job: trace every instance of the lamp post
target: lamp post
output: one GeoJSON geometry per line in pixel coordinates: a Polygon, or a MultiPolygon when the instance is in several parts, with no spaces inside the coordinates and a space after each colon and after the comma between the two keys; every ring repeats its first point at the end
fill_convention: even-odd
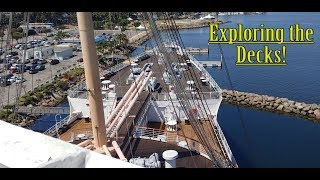
{"type": "MultiPolygon", "coordinates": [[[[57,117],[58,115],[60,120],[61,120],[62,116],[61,118],[61,114],[56,114],[55,117],[55,123],[56,121],[55,126],[57,137],[59,139],[60,139],[58,131],[57,122],[58,124],[57,120],[57,117]]],[[[60,121],[59,121],[59,122],[60,122],[60,121]]]]}

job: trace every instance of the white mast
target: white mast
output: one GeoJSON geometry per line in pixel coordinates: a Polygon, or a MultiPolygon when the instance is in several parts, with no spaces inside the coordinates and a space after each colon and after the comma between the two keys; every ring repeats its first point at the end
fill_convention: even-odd
{"type": "Polygon", "coordinates": [[[92,18],[92,14],[89,12],[77,12],[78,27],[79,27],[81,45],[83,54],[83,58],[85,74],[86,84],[88,92],[89,104],[90,114],[91,112],[92,130],[94,139],[93,143],[96,148],[102,148],[102,146],[106,144],[107,140],[106,136],[106,132],[104,116],[102,97],[101,90],[99,74],[97,56],[95,43],[94,39],[94,35],[92,18]]]}

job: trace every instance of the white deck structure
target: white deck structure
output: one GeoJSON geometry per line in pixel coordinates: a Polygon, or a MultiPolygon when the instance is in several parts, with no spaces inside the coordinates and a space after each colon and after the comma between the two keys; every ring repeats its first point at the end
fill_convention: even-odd
{"type": "Polygon", "coordinates": [[[80,147],[52,137],[16,126],[13,125],[0,120],[0,167],[19,168],[59,168],[57,167],[66,168],[139,168],[139,166],[108,156],[97,153],[80,147]]]}

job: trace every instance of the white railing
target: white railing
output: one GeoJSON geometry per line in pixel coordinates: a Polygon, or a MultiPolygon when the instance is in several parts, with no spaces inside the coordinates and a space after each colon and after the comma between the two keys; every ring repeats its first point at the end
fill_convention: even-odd
{"type": "Polygon", "coordinates": [[[137,121],[137,125],[140,126],[144,126],[147,121],[146,120],[146,115],[151,104],[151,95],[149,95],[148,100],[144,103],[146,103],[144,107],[143,107],[144,109],[141,115],[140,116],[139,120],[137,121]]]}
{"type": "Polygon", "coordinates": [[[198,60],[195,59],[194,56],[188,53],[185,53],[188,55],[190,62],[200,70],[206,77],[209,81],[210,87],[214,89],[213,90],[218,92],[221,93],[222,91],[221,89],[212,77],[207,71],[198,61],[198,60]]]}
{"type": "Polygon", "coordinates": [[[195,140],[179,135],[175,132],[173,132],[157,129],[145,127],[136,126],[134,132],[133,136],[136,138],[140,138],[154,140],[164,142],[175,142],[178,146],[198,152],[205,157],[209,159],[210,159],[205,149],[201,143],[195,140]],[[182,146],[181,142],[185,142],[184,146],[183,144],[182,146]]]}
{"type": "Polygon", "coordinates": [[[227,141],[223,133],[223,132],[220,127],[218,123],[214,123],[216,124],[216,129],[217,127],[219,137],[222,142],[218,141],[220,142],[219,143],[221,146],[221,142],[222,144],[222,148],[223,146],[224,151],[229,159],[233,164],[237,164],[231,150],[227,141]]]}
{"type": "MultiPolygon", "coordinates": [[[[200,92],[202,93],[190,94],[184,94],[190,99],[202,99],[206,100],[211,99],[218,99],[220,98],[220,94],[217,92],[200,92]]],[[[158,93],[156,97],[155,97],[157,101],[165,101],[170,100],[170,95],[167,93],[158,93]]]]}
{"type": "Polygon", "coordinates": [[[75,113],[70,116],[65,117],[64,119],[58,122],[43,133],[44,134],[49,135],[53,135],[57,133],[56,131],[58,130],[65,125],[66,125],[70,122],[72,122],[76,119],[77,119],[80,113],[75,113]]]}

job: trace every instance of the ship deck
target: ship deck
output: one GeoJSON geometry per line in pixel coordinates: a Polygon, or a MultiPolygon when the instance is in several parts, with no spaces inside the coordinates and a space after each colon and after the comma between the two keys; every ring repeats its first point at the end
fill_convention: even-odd
{"type": "MultiPolygon", "coordinates": [[[[153,63],[153,65],[151,69],[153,73],[152,77],[156,77],[157,80],[161,87],[159,91],[158,91],[154,93],[159,93],[168,92],[168,85],[164,82],[163,78],[163,74],[165,71],[165,66],[162,64],[158,64],[157,56],[151,56],[151,57],[138,63],[138,67],[143,68],[145,64],[149,63],[153,63]]],[[[131,73],[131,67],[129,66],[117,73],[111,77],[110,78],[111,82],[116,84],[117,90],[117,95],[118,97],[122,97],[127,91],[130,87],[131,84],[127,85],[127,79],[128,77],[131,73]]],[[[191,72],[193,77],[192,78],[196,79],[195,84],[198,90],[204,92],[212,92],[211,87],[202,83],[201,82],[200,75],[201,77],[200,71],[192,65],[193,66],[187,66],[187,65],[183,67],[187,70],[182,72],[186,75],[186,71],[190,71],[191,72]]],[[[190,76],[188,76],[187,75],[185,79],[183,75],[180,81],[179,81],[182,86],[185,86],[182,88],[186,88],[188,80],[192,80],[190,76]]],[[[123,63],[130,63],[129,59],[123,63]]]]}
{"type": "MultiPolygon", "coordinates": [[[[177,162],[177,167],[212,167],[212,162],[206,158],[194,152],[191,158],[190,153],[187,149],[179,147],[175,144],[149,140],[133,138],[132,136],[133,130],[140,115],[144,109],[145,103],[150,96],[150,94],[146,91],[142,91],[126,119],[118,131],[117,138],[126,143],[121,143],[121,148],[128,159],[132,157],[149,156],[154,152],[158,152],[160,157],[164,150],[171,149],[176,149],[179,153],[179,158],[177,162]],[[197,161],[196,162],[202,165],[194,165],[192,158],[196,157],[197,161]]],[[[92,134],[92,127],[90,122],[86,122],[83,118],[73,123],[65,132],[60,135],[60,138],[65,141],[70,141],[71,137],[75,137],[78,142],[77,135],[80,134],[92,134]]],[[[116,85],[116,89],[118,100],[119,101],[128,90],[131,84],[127,84],[127,79],[131,72],[131,67],[128,66],[109,78],[110,81],[116,85]]],[[[157,95],[168,91],[167,86],[165,83],[162,76],[165,69],[163,65],[158,65],[157,57],[153,56],[143,61],[139,62],[139,67],[142,68],[147,63],[153,63],[152,70],[153,74],[157,79],[161,87],[157,92],[153,92],[154,97],[159,97],[157,95]]],[[[179,124],[178,135],[183,136],[198,142],[199,140],[195,132],[192,128],[190,124],[184,122],[179,124]]],[[[193,66],[184,66],[189,72],[193,67],[195,79],[198,79],[195,84],[198,89],[203,92],[212,92],[210,86],[201,83],[200,76],[201,72],[193,66]]],[[[212,128],[208,121],[203,121],[204,132],[206,133],[208,137],[212,137],[212,128]]],[[[149,123],[146,127],[164,130],[164,124],[160,123],[149,123]]],[[[214,150],[220,153],[222,151],[214,138],[214,140],[210,139],[210,146],[212,146],[214,150]]],[[[183,75],[180,84],[187,86],[186,80],[187,81],[192,79],[185,79],[183,75]]],[[[128,60],[124,63],[130,63],[128,60]]]]}

